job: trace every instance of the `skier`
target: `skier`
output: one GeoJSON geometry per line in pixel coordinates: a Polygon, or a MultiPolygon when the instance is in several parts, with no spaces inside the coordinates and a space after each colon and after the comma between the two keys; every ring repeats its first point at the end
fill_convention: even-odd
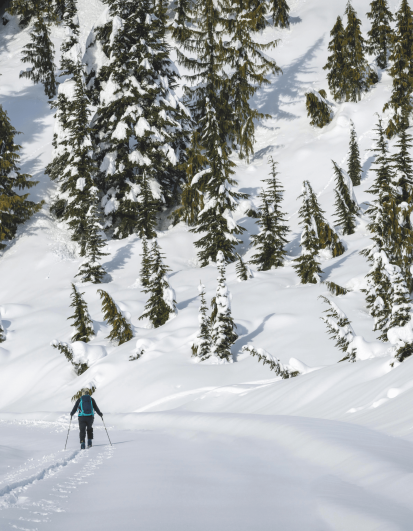
{"type": "Polygon", "coordinates": [[[95,400],[89,395],[87,391],[83,391],[81,397],[76,402],[70,414],[72,418],[77,410],[79,411],[78,417],[80,434],[81,449],[85,449],[85,440],[86,430],[87,428],[88,444],[88,448],[92,447],[94,414],[94,410],[102,419],[103,415],[97,405],[95,400]]]}

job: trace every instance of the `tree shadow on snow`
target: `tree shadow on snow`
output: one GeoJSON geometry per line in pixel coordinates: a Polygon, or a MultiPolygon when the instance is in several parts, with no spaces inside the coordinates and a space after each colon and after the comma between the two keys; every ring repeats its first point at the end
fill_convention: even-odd
{"type": "Polygon", "coordinates": [[[298,119],[299,116],[281,109],[281,106],[285,107],[286,105],[293,104],[299,99],[303,98],[303,93],[307,87],[312,84],[308,82],[299,81],[299,76],[306,75],[316,72],[316,66],[308,66],[314,57],[316,52],[321,46],[324,41],[324,36],[316,41],[308,50],[305,54],[283,69],[283,74],[276,76],[269,76],[270,84],[259,91],[253,99],[253,103],[262,113],[269,114],[278,119],[291,120],[298,119]]]}
{"type": "Polygon", "coordinates": [[[321,268],[323,272],[323,281],[325,281],[327,277],[328,278],[332,271],[343,266],[343,265],[346,261],[348,259],[353,255],[359,253],[356,250],[351,253],[347,255],[345,255],[337,259],[337,261],[326,267],[323,267],[323,264],[321,264],[321,268]]]}
{"type": "Polygon", "coordinates": [[[364,180],[367,176],[367,174],[375,160],[375,155],[371,155],[363,164],[362,169],[362,180],[364,180]]]}
{"type": "Polygon", "coordinates": [[[103,264],[104,267],[107,272],[108,273],[112,272],[118,269],[122,269],[126,264],[126,263],[132,256],[132,251],[134,246],[134,242],[130,242],[117,250],[115,255],[110,261],[103,264]]]}
{"type": "Polygon", "coordinates": [[[301,17],[297,16],[298,17],[291,17],[290,15],[289,20],[290,25],[295,25],[301,23],[302,21],[301,17]]]}
{"type": "Polygon", "coordinates": [[[237,353],[241,350],[241,348],[251,342],[256,337],[264,331],[265,325],[267,321],[273,317],[276,313],[272,313],[267,315],[256,329],[250,333],[246,335],[241,337],[236,341],[234,345],[234,349],[236,353],[234,356],[236,362],[237,353]]]}
{"type": "Polygon", "coordinates": [[[178,310],[182,310],[188,307],[190,303],[196,301],[198,298],[198,296],[195,296],[179,303],[177,303],[177,308],[178,310]]]}

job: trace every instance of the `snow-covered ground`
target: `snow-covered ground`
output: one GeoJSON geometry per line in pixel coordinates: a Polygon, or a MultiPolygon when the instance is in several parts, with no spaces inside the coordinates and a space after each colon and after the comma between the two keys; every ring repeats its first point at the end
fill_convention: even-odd
{"type": "MultiPolygon", "coordinates": [[[[118,348],[109,344],[96,285],[81,286],[97,333],[90,346],[100,346],[100,358],[79,378],[63,356],[49,344],[54,339],[70,342],[70,291],[80,260],[66,227],[53,221],[46,207],[20,230],[17,239],[0,255],[0,313],[7,339],[0,347],[0,529],[63,530],[83,526],[93,529],[153,530],[260,529],[333,531],[412,530],[413,358],[392,369],[385,345],[378,343],[360,290],[369,265],[358,252],[370,243],[365,217],[359,217],[356,234],[342,238],[347,252],[338,258],[322,257],[323,278],[353,290],[333,300],[351,319],[356,334],[364,338],[363,361],[336,364],[342,356],[328,337],[321,316],[325,306],[317,297],[327,293],[325,285],[301,285],[290,263],[275,271],[254,272],[254,279],[241,283],[236,280],[235,265],[228,266],[227,276],[239,338],[234,347],[235,363],[221,365],[198,363],[191,356],[190,345],[198,326],[198,281],[205,283],[208,302],[216,290],[216,267],[198,268],[192,235],[184,224],[159,232],[159,243],[172,270],[170,281],[177,294],[178,316],[155,331],[138,319],[147,301],[138,284],[141,246],[138,237],[109,242],[105,265],[111,280],[103,286],[132,321],[136,338],[118,348]],[[76,431],[71,431],[67,452],[63,452],[72,397],[83,386],[96,386],[95,397],[104,414],[114,444],[111,448],[98,418],[94,449],[80,453],[76,431]],[[285,363],[291,360],[307,374],[283,381],[252,357],[239,352],[248,344],[264,348],[285,363]],[[141,346],[146,352],[137,362],[128,359],[141,346]]],[[[344,13],[346,0],[291,0],[291,30],[265,30],[262,40],[283,39],[272,53],[283,72],[254,99],[260,110],[273,116],[257,128],[256,156],[249,164],[239,162],[236,175],[240,191],[249,193],[255,206],[261,181],[268,173],[267,155],[272,154],[279,163],[280,176],[286,190],[284,205],[291,228],[288,258],[299,255],[298,197],[303,179],[309,179],[329,220],[333,224],[334,182],[331,158],[345,167],[351,119],[359,135],[364,173],[361,185],[354,190],[364,211],[374,175],[371,171],[375,121],[390,93],[391,80],[383,71],[379,83],[357,103],[334,104],[334,121],[322,130],[311,128],[305,110],[305,90],[327,88],[325,70],[329,34],[337,16],[344,13]]],[[[0,29],[0,102],[21,134],[22,168],[41,182],[30,192],[33,200],[49,199],[55,187],[42,172],[52,156],[53,114],[41,87],[19,79],[21,50],[30,37],[13,20],[0,29]]],[[[99,0],[79,0],[82,41],[105,8],[99,0]]],[[[258,231],[254,221],[245,216],[245,203],[236,214],[240,224],[247,228],[240,251],[249,260],[248,236],[258,231]]],[[[365,32],[369,29],[366,0],[353,0],[365,32]]],[[[55,27],[52,37],[58,50],[64,30],[55,27]]],[[[388,0],[393,11],[400,1],[388,0]]]]}

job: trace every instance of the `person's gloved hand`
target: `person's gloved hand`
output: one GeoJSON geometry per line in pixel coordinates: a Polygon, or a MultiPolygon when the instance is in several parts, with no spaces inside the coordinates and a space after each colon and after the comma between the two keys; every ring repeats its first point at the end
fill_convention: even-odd
{"type": "Polygon", "coordinates": [[[73,414],[70,414],[71,420],[73,418],[73,414]]]}
{"type": "Polygon", "coordinates": [[[101,418],[103,418],[103,413],[100,414],[101,418]]]}

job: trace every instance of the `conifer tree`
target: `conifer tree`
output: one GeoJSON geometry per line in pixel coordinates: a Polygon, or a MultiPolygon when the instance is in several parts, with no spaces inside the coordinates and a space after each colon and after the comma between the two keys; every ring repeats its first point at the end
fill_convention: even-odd
{"type": "Polygon", "coordinates": [[[237,254],[238,260],[236,265],[236,269],[237,279],[240,281],[246,281],[250,278],[252,278],[252,273],[250,269],[239,254],[237,254]]]}
{"type": "Polygon", "coordinates": [[[251,237],[254,246],[258,252],[253,256],[252,263],[258,266],[258,270],[264,271],[273,268],[282,267],[286,254],[284,247],[287,242],[286,235],[289,230],[285,220],[285,215],[281,210],[281,204],[284,190],[278,178],[277,164],[271,157],[269,160],[271,167],[270,178],[262,180],[267,184],[266,189],[261,191],[260,197],[261,201],[260,210],[258,214],[254,213],[249,213],[250,216],[259,218],[257,222],[260,227],[260,233],[251,237]]]}
{"type": "Polygon", "coordinates": [[[327,125],[331,122],[333,117],[333,113],[329,104],[326,100],[327,96],[326,92],[322,89],[318,92],[313,89],[306,93],[306,100],[307,116],[311,117],[310,125],[312,125],[321,128],[327,125]]]}
{"type": "Polygon", "coordinates": [[[139,0],[135,2],[126,2],[122,0],[108,0],[110,20],[99,29],[97,37],[101,42],[105,53],[111,59],[101,69],[96,82],[105,88],[100,92],[100,103],[94,123],[95,140],[99,148],[98,159],[100,166],[100,188],[104,195],[102,200],[105,209],[106,225],[112,229],[114,238],[123,238],[136,232],[141,205],[139,195],[144,173],[149,182],[156,181],[160,187],[159,198],[169,206],[176,202],[183,173],[178,167],[184,160],[188,120],[187,111],[174,92],[179,77],[169,57],[170,50],[165,38],[164,16],[159,17],[154,14],[158,6],[147,0],[139,0]]]}
{"type": "Polygon", "coordinates": [[[403,277],[401,269],[397,265],[390,264],[387,269],[391,286],[391,297],[390,301],[391,309],[391,316],[390,314],[388,329],[395,327],[404,327],[411,319],[411,311],[412,307],[409,292],[407,288],[406,283],[403,277]]]}
{"type": "Polygon", "coordinates": [[[30,79],[34,84],[41,83],[44,85],[44,91],[48,98],[53,98],[56,94],[57,85],[54,72],[56,67],[54,63],[54,46],[50,38],[50,25],[43,14],[40,12],[36,14],[36,19],[31,34],[31,42],[24,47],[22,61],[24,63],[31,63],[33,66],[21,72],[19,77],[30,79]]]}
{"type": "Polygon", "coordinates": [[[198,256],[202,266],[206,266],[210,260],[215,261],[219,250],[223,253],[226,260],[231,262],[235,260],[235,245],[241,242],[235,237],[246,230],[235,223],[231,214],[236,208],[238,199],[247,197],[246,194],[235,192],[231,188],[237,183],[233,178],[235,163],[230,160],[227,143],[221,140],[219,119],[217,115],[217,110],[213,106],[213,102],[206,100],[206,115],[201,121],[201,125],[204,131],[203,136],[203,142],[209,167],[198,174],[192,181],[192,185],[203,189],[203,208],[198,215],[198,223],[190,232],[205,234],[195,242],[195,246],[200,249],[198,256]]]}
{"type": "Polygon", "coordinates": [[[273,22],[275,27],[284,28],[290,28],[289,15],[290,8],[286,0],[271,0],[272,8],[272,12],[273,22]]]}
{"type": "Polygon", "coordinates": [[[373,0],[370,4],[370,12],[367,13],[367,17],[373,22],[370,30],[368,33],[369,38],[367,44],[368,52],[372,55],[377,55],[376,61],[379,68],[383,69],[387,68],[388,60],[388,54],[392,45],[392,31],[390,23],[394,21],[393,15],[389,9],[387,0],[373,0]]]}
{"type": "Polygon", "coordinates": [[[147,238],[144,236],[142,239],[142,247],[140,277],[140,282],[143,288],[148,288],[150,283],[151,260],[151,256],[148,244],[147,238]]]}
{"type": "Polygon", "coordinates": [[[104,320],[113,327],[107,339],[116,342],[120,345],[132,339],[133,338],[133,334],[131,326],[126,319],[114,301],[106,291],[99,289],[98,292],[102,301],[102,312],[104,316],[104,320]]]}
{"type": "Polygon", "coordinates": [[[19,224],[26,222],[32,215],[40,210],[43,205],[43,201],[38,204],[27,199],[29,195],[28,193],[21,195],[18,192],[22,190],[29,189],[36,185],[38,181],[31,181],[31,175],[20,173],[20,169],[18,165],[20,161],[20,146],[14,143],[14,138],[17,132],[10,122],[6,113],[0,105],[0,251],[6,247],[5,241],[11,240],[15,235],[19,224]]]}
{"type": "Polygon", "coordinates": [[[210,320],[207,314],[208,310],[205,297],[205,286],[200,282],[198,289],[201,300],[201,305],[199,309],[198,318],[200,326],[195,340],[192,345],[192,356],[198,357],[203,361],[207,359],[211,356],[211,350],[212,346],[211,339],[211,325],[210,320]]]}
{"type": "MultiPolygon", "coordinates": [[[[266,75],[270,73],[275,74],[281,74],[281,69],[264,52],[275,47],[278,41],[272,41],[265,44],[260,43],[255,37],[260,30],[267,10],[265,2],[250,2],[246,0],[224,0],[223,6],[224,26],[229,39],[225,44],[225,63],[229,64],[231,70],[225,83],[233,115],[231,136],[234,136],[240,158],[249,160],[252,153],[255,140],[255,121],[267,117],[256,109],[252,108],[250,101],[259,88],[270,83],[266,75]]],[[[280,24],[284,21],[282,10],[288,8],[284,0],[277,1],[280,5],[277,13],[280,24]]],[[[286,20],[288,25],[288,14],[286,20]]]]}
{"type": "Polygon", "coordinates": [[[392,64],[389,73],[393,80],[393,87],[392,94],[389,101],[384,106],[383,111],[391,109],[393,114],[386,129],[386,134],[389,139],[399,132],[404,127],[403,110],[409,116],[412,111],[413,107],[411,100],[411,95],[413,88],[413,60],[412,56],[413,48],[413,13],[407,0],[402,0],[399,10],[396,14],[396,30],[393,36],[393,48],[390,57],[392,64]]]}
{"type": "Polygon", "coordinates": [[[355,129],[354,123],[351,121],[350,143],[349,146],[348,169],[348,174],[352,182],[353,186],[357,186],[361,184],[362,168],[361,164],[359,147],[357,139],[357,135],[355,129]]]}
{"type": "Polygon", "coordinates": [[[163,263],[163,259],[158,242],[155,240],[152,245],[151,250],[151,258],[149,278],[149,285],[142,290],[150,295],[149,299],[145,307],[145,313],[138,319],[148,318],[154,328],[164,325],[171,317],[177,313],[176,307],[175,294],[168,281],[168,273],[171,269],[163,263]]]}
{"type": "Polygon", "coordinates": [[[329,335],[336,341],[335,346],[347,355],[340,361],[347,360],[351,362],[355,362],[357,353],[356,348],[352,345],[355,335],[351,323],[347,317],[334,302],[323,296],[319,296],[323,301],[329,305],[328,309],[323,312],[326,313],[327,317],[321,317],[321,320],[326,324],[329,335]]]}
{"type": "Polygon", "coordinates": [[[188,25],[190,18],[189,12],[190,10],[190,0],[177,0],[175,13],[173,22],[170,26],[172,37],[178,44],[183,45],[190,36],[190,31],[188,25]]]}
{"type": "Polygon", "coordinates": [[[0,343],[4,342],[6,338],[5,338],[3,325],[0,317],[0,343]]]}
{"type": "Polygon", "coordinates": [[[157,236],[155,230],[157,222],[156,216],[159,206],[159,201],[156,201],[153,196],[150,184],[145,171],[143,171],[143,175],[140,187],[139,197],[139,208],[136,227],[136,231],[140,238],[144,238],[151,239],[157,236]]]}
{"type": "Polygon", "coordinates": [[[303,227],[303,231],[301,237],[300,244],[302,248],[302,253],[300,257],[294,260],[295,264],[294,267],[301,280],[301,284],[312,283],[316,283],[320,282],[320,276],[323,272],[321,271],[319,262],[317,260],[317,256],[319,248],[319,242],[317,225],[314,217],[313,194],[310,183],[304,180],[302,194],[298,197],[303,199],[303,203],[299,211],[300,223],[303,227]]]}
{"type": "Polygon", "coordinates": [[[212,324],[212,337],[213,351],[216,356],[229,362],[232,357],[231,348],[239,336],[234,331],[236,327],[231,314],[231,300],[230,293],[227,287],[225,275],[226,269],[226,260],[223,252],[219,251],[216,258],[218,271],[218,286],[216,292],[215,302],[216,306],[216,314],[212,324]]]}
{"type": "Polygon", "coordinates": [[[71,296],[72,302],[70,306],[74,308],[74,314],[67,319],[74,319],[72,326],[76,329],[72,336],[72,342],[81,341],[87,343],[95,335],[92,321],[88,312],[87,305],[83,298],[84,293],[79,292],[74,284],[72,282],[72,292],[71,296]]]}
{"type": "MultiPolygon", "coordinates": [[[[65,0],[63,19],[66,35],[62,43],[61,48],[62,57],[61,60],[61,68],[66,75],[72,75],[76,72],[74,68],[77,62],[71,53],[73,48],[78,45],[79,31],[79,23],[77,7],[77,0],[65,0]]],[[[75,53],[77,52],[80,56],[80,50],[75,49],[75,53]]]]}
{"type": "Polygon", "coordinates": [[[106,275],[106,272],[100,262],[101,258],[109,253],[105,253],[101,250],[106,246],[105,237],[103,231],[103,226],[100,220],[100,216],[98,206],[98,189],[92,186],[89,191],[90,193],[91,204],[85,218],[86,228],[84,257],[86,257],[85,261],[81,264],[77,276],[81,277],[82,282],[91,282],[96,284],[101,283],[106,275]]]}
{"type": "Polygon", "coordinates": [[[327,64],[323,68],[328,71],[327,77],[329,89],[335,101],[340,101],[344,99],[345,95],[345,87],[342,79],[342,75],[344,68],[343,43],[344,39],[344,29],[341,17],[338,16],[335,24],[330,34],[332,38],[329,44],[328,49],[331,54],[328,58],[327,64]]]}
{"type": "Polygon", "coordinates": [[[280,360],[265,350],[261,348],[256,348],[253,346],[245,345],[241,348],[242,353],[247,353],[253,356],[258,358],[258,361],[262,361],[264,365],[269,365],[270,370],[275,372],[276,376],[281,376],[282,379],[286,379],[298,376],[300,372],[288,365],[283,365],[280,360]]]}
{"type": "Polygon", "coordinates": [[[352,197],[353,193],[351,181],[347,182],[342,170],[333,160],[334,171],[336,176],[336,184],[335,193],[336,199],[335,203],[336,211],[335,213],[337,217],[336,224],[341,225],[342,229],[344,235],[350,235],[355,232],[356,224],[356,216],[359,210],[357,204],[352,197]]]}

